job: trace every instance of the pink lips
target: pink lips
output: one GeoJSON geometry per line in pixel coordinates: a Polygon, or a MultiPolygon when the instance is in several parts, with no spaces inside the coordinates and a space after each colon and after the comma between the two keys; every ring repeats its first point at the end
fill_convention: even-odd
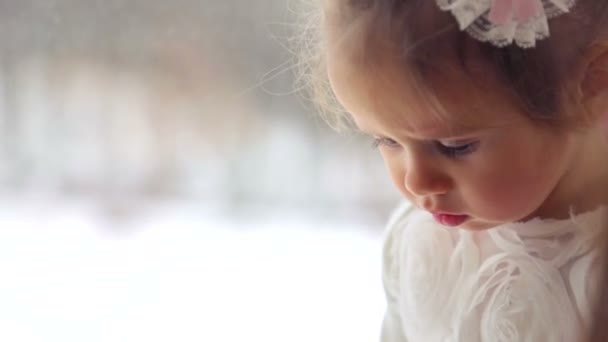
{"type": "Polygon", "coordinates": [[[454,227],[458,226],[464,223],[470,217],[466,215],[457,215],[438,213],[433,213],[433,217],[441,224],[446,225],[444,226],[454,227]]]}

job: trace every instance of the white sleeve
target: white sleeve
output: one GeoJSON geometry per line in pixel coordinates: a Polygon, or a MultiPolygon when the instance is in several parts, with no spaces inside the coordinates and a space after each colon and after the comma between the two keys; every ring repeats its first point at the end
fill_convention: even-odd
{"type": "Polygon", "coordinates": [[[399,279],[399,242],[402,231],[407,223],[407,218],[414,208],[411,204],[407,203],[397,209],[393,214],[388,224],[383,251],[383,261],[382,274],[383,282],[387,303],[387,307],[382,325],[381,338],[381,342],[407,342],[402,326],[399,305],[399,294],[400,290],[399,279]]]}

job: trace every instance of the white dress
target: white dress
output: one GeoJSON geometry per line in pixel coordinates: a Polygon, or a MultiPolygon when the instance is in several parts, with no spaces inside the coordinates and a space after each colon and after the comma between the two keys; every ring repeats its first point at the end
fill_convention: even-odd
{"type": "Polygon", "coordinates": [[[525,223],[506,224],[485,231],[475,232],[441,226],[429,214],[405,205],[396,212],[390,222],[384,249],[383,279],[387,298],[387,308],[382,331],[382,342],[478,342],[528,341],[533,342],[575,342],[589,326],[601,264],[601,234],[606,207],[564,220],[532,220],[525,223]]]}

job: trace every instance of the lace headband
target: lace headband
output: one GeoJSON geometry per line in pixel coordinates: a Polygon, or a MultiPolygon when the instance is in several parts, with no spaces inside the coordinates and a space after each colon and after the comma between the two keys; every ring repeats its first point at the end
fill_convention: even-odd
{"type": "Polygon", "coordinates": [[[492,44],[499,47],[503,47],[514,43],[523,48],[536,47],[536,41],[547,38],[550,34],[548,20],[559,15],[568,13],[575,4],[576,0],[436,0],[440,8],[445,11],[450,11],[455,17],[461,30],[465,30],[475,39],[492,44]]]}

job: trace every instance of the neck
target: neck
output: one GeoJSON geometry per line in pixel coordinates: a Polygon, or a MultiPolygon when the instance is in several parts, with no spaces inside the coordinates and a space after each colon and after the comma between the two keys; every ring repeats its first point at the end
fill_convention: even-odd
{"type": "Polygon", "coordinates": [[[547,199],[543,205],[534,215],[543,218],[567,218],[570,213],[578,214],[593,210],[603,205],[608,205],[608,141],[605,132],[599,128],[577,135],[573,139],[581,139],[576,148],[564,157],[570,159],[569,168],[565,172],[554,190],[547,199]]]}

